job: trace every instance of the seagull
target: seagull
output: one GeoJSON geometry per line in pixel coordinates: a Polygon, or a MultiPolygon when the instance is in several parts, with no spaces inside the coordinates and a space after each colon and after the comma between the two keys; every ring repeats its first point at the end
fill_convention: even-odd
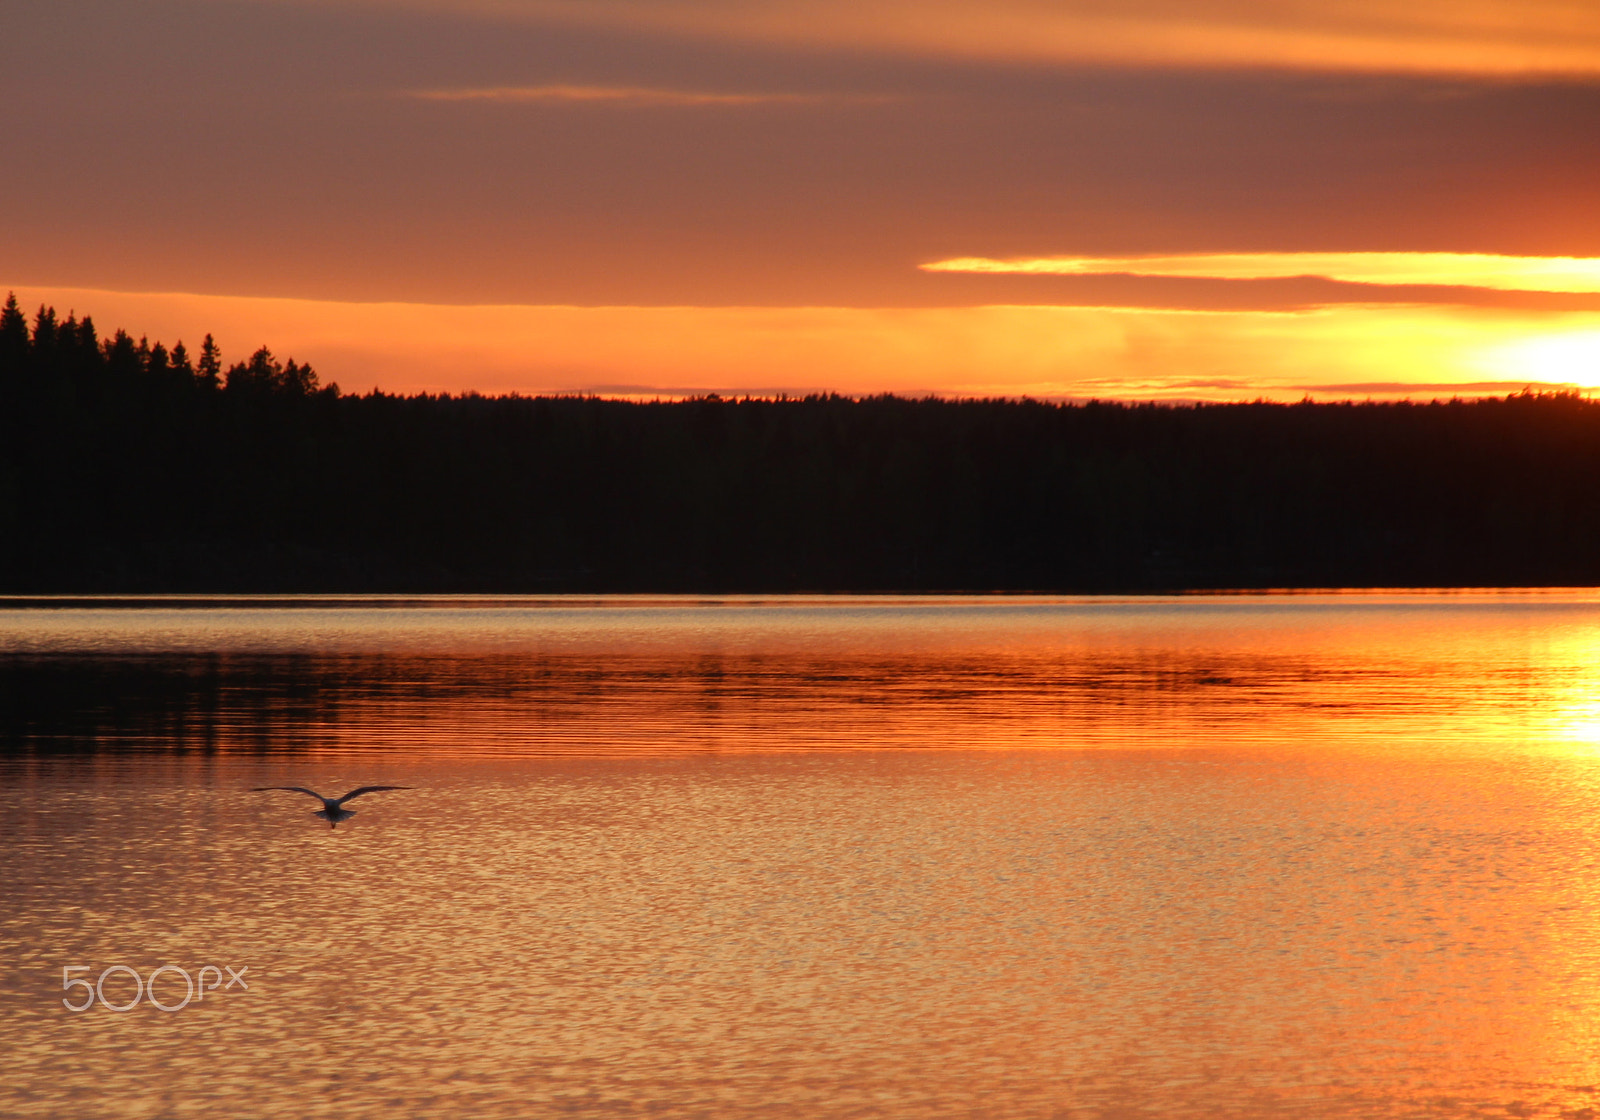
{"type": "Polygon", "coordinates": [[[411,789],[415,787],[380,785],[358,787],[337,799],[327,798],[306,787],[253,787],[252,792],[280,790],[305,793],[322,801],[324,808],[311,814],[329,820],[330,828],[335,828],[340,821],[344,821],[355,815],[355,811],[343,808],[343,803],[364,794],[381,791],[411,789]]]}

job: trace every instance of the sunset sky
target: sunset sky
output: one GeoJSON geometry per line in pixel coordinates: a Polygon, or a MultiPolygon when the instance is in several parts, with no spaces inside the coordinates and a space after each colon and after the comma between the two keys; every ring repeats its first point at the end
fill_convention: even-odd
{"type": "Polygon", "coordinates": [[[1478,395],[1541,385],[1600,386],[1600,9],[1590,0],[704,0],[7,0],[0,56],[6,118],[0,172],[0,290],[193,348],[209,329],[232,360],[265,343],[351,390],[579,391],[623,395],[837,391],[1185,399],[1478,395]]]}

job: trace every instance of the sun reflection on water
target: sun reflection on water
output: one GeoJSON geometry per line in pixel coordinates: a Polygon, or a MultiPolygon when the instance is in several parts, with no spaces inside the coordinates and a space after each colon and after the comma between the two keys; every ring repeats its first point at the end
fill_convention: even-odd
{"type": "Polygon", "coordinates": [[[60,612],[2,626],[0,836],[7,857],[0,934],[12,980],[0,988],[0,1113],[22,1117],[524,1115],[797,1118],[1113,1115],[1236,1117],[1584,1116],[1600,1102],[1600,861],[1600,599],[1586,591],[1116,600],[448,606],[60,612]],[[62,965],[247,964],[251,991],[186,1010],[74,1015],[60,1008],[62,965]],[[255,785],[343,789],[372,782],[418,787],[375,800],[336,832],[255,785]]]}

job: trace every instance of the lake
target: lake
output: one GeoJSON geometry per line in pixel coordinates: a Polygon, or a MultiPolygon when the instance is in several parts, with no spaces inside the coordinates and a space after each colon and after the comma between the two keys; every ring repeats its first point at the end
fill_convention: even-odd
{"type": "Polygon", "coordinates": [[[1175,1117],[1600,1116],[1600,592],[1578,591],[1270,594],[1129,598],[557,598],[0,600],[0,1115],[7,1117],[1175,1117]],[[331,796],[368,783],[409,786],[352,800],[357,816],[331,829],[310,797],[252,786],[305,786],[331,796]]]}

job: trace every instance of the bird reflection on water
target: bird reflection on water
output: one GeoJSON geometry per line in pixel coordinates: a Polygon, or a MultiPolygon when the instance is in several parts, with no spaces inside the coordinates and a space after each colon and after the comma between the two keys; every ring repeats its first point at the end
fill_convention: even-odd
{"type": "Polygon", "coordinates": [[[324,808],[311,814],[328,820],[331,829],[336,828],[338,823],[356,815],[356,811],[343,808],[344,803],[364,794],[383,791],[411,789],[416,787],[382,785],[371,785],[357,788],[338,798],[327,798],[312,790],[304,787],[253,787],[252,792],[273,791],[285,791],[305,793],[322,801],[324,808]]]}

